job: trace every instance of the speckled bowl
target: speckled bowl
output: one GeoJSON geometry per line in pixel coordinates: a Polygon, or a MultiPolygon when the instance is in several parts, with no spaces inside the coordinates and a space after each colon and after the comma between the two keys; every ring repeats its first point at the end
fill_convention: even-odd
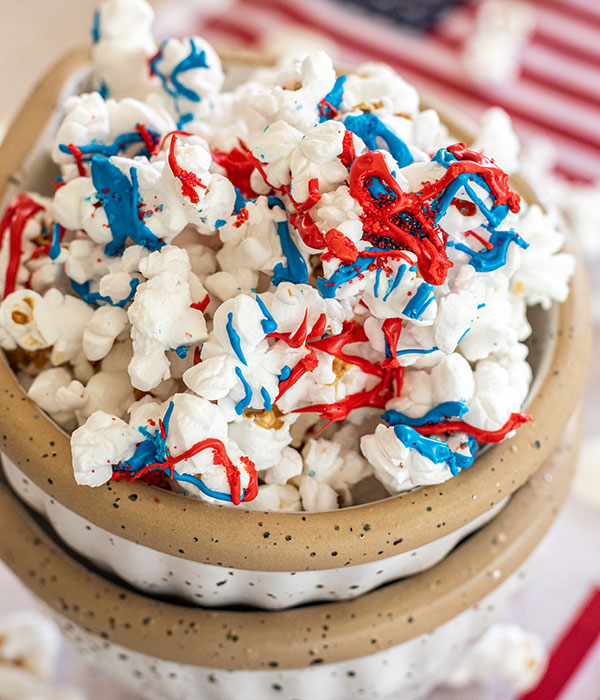
{"type": "MultiPolygon", "coordinates": [[[[532,321],[535,331],[531,344],[536,377],[527,408],[536,419],[522,427],[514,438],[484,451],[472,468],[443,484],[337,511],[317,513],[260,512],[210,504],[162,491],[142,483],[110,483],[95,489],[78,486],[73,479],[68,436],[27,398],[3,357],[0,362],[0,416],[3,426],[0,445],[8,478],[19,495],[49,520],[61,538],[82,555],[147,592],[176,594],[203,606],[243,603],[268,608],[281,608],[317,600],[334,600],[355,597],[382,584],[422,570],[441,560],[461,539],[495,516],[509,498],[550,455],[579,399],[586,368],[590,337],[584,275],[579,264],[568,301],[548,314],[535,311],[532,321]]],[[[46,145],[60,118],[59,100],[86,84],[85,51],[69,55],[49,72],[21,111],[0,149],[0,199],[4,202],[24,188],[43,189],[52,178],[46,145]]],[[[448,126],[458,139],[470,141],[471,133],[459,119],[448,114],[448,126]]],[[[528,201],[537,201],[535,193],[518,178],[513,184],[528,201]]]]}
{"type": "Polygon", "coordinates": [[[210,610],[161,601],[135,592],[91,572],[42,529],[43,520],[34,518],[4,484],[0,484],[0,507],[5,517],[0,533],[0,557],[49,608],[66,634],[79,649],[150,700],[276,700],[346,700],[357,697],[417,700],[444,679],[467,648],[495,619],[509,595],[523,583],[531,565],[531,553],[548,528],[566,496],[573,469],[578,435],[575,423],[539,471],[519,489],[502,513],[430,570],[349,601],[312,605],[288,611],[258,611],[210,610]]]}

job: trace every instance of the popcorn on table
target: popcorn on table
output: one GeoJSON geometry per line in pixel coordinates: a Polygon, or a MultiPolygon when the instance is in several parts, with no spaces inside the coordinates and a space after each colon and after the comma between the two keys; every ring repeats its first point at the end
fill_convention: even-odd
{"type": "Polygon", "coordinates": [[[215,50],[201,38],[153,40],[151,7],[144,1],[105,0],[96,12],[92,31],[95,91],[69,98],[51,150],[59,171],[54,198],[24,192],[9,205],[0,224],[0,340],[33,400],[72,436],[73,468],[78,483],[96,487],[111,479],[141,480],[213,502],[281,510],[326,510],[353,504],[353,486],[375,476],[391,494],[449,479],[472,464],[481,443],[502,441],[531,417],[521,412],[532,379],[524,342],[532,331],[526,319],[527,305],[549,306],[566,298],[574,266],[554,213],[523,202],[509,186],[507,173],[519,170],[519,145],[507,116],[497,109],[488,113],[473,148],[454,142],[433,109],[420,110],[418,92],[387,66],[366,62],[347,75],[337,75],[328,54],[316,50],[287,60],[229,91],[223,91],[224,73],[215,50]]]}
{"type": "Polygon", "coordinates": [[[22,700],[29,698],[39,700],[85,700],[83,693],[74,687],[56,686],[51,682],[56,669],[61,642],[59,629],[48,616],[32,610],[12,614],[0,620],[0,699],[5,700],[22,700]]]}

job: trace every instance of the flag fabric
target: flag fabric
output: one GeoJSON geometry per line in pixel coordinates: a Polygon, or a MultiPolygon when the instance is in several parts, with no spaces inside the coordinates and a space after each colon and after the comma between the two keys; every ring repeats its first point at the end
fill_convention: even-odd
{"type": "MultiPolygon", "coordinates": [[[[302,29],[321,34],[336,50],[337,60],[349,65],[366,60],[382,61],[390,65],[419,89],[459,108],[470,117],[477,118],[488,106],[499,105],[509,113],[522,142],[542,138],[551,140],[557,150],[557,173],[570,180],[590,183],[600,180],[600,3],[583,0],[521,0],[532,8],[535,26],[522,51],[519,76],[503,86],[474,83],[466,74],[462,59],[464,43],[475,29],[477,2],[452,3],[447,0],[428,0],[424,3],[402,0],[398,3],[387,0],[301,0],[232,0],[219,12],[206,16],[199,10],[193,29],[218,45],[236,45],[247,49],[282,31],[302,29]],[[423,4],[421,12],[406,8],[423,4]]],[[[190,32],[189,21],[184,31],[190,32]]]]}

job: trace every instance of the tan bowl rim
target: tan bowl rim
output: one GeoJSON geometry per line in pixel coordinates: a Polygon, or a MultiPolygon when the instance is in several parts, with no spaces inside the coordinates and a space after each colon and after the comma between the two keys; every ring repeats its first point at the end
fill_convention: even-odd
{"type": "MultiPolygon", "coordinates": [[[[39,487],[61,504],[105,530],[161,552],[212,565],[262,571],[291,571],[333,569],[379,560],[420,547],[467,524],[520,487],[548,457],[575,408],[582,388],[590,345],[590,333],[586,281],[579,258],[568,300],[557,309],[557,337],[548,372],[527,407],[536,420],[521,427],[512,439],[494,446],[478,458],[474,467],[443,483],[375,502],[334,511],[314,513],[263,512],[210,504],[157,489],[142,483],[112,482],[94,489],[78,486],[72,476],[69,438],[25,394],[3,355],[0,365],[0,417],[5,420],[0,449],[39,487]]],[[[66,56],[48,72],[21,110],[0,147],[0,200],[4,197],[55,108],[66,80],[87,60],[88,52],[80,50],[66,56]]],[[[539,200],[526,183],[519,181],[519,189],[529,201],[539,200]]],[[[468,138],[457,123],[451,126],[458,136],[468,138]]]]}
{"type": "Polygon", "coordinates": [[[201,608],[164,602],[109,581],[83,566],[45,533],[4,481],[0,481],[0,504],[5,520],[0,532],[0,556],[13,572],[54,611],[86,630],[120,646],[170,661],[210,668],[255,670],[297,668],[323,663],[333,663],[372,654],[400,644],[431,631],[477,603],[520,568],[550,526],[567,495],[574,468],[579,438],[579,420],[573,420],[551,456],[528,482],[518,490],[501,513],[431,569],[349,601],[310,605],[285,611],[258,611],[242,612],[201,608]]]}

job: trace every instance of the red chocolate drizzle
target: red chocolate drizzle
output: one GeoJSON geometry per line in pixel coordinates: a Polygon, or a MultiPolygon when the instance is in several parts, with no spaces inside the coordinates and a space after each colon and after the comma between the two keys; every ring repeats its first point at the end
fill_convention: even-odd
{"type": "Polygon", "coordinates": [[[9,260],[6,272],[5,283],[3,298],[15,290],[17,277],[22,253],[22,234],[29,219],[44,208],[43,206],[24,193],[17,196],[8,207],[0,222],[0,248],[3,242],[5,234],[9,230],[9,260]]]}
{"type": "Polygon", "coordinates": [[[194,204],[199,203],[199,196],[196,190],[197,186],[206,189],[206,187],[195,173],[186,170],[181,167],[176,160],[175,151],[177,139],[177,134],[173,132],[170,145],[168,160],[173,175],[181,181],[181,189],[183,196],[188,198],[194,204]]]}

